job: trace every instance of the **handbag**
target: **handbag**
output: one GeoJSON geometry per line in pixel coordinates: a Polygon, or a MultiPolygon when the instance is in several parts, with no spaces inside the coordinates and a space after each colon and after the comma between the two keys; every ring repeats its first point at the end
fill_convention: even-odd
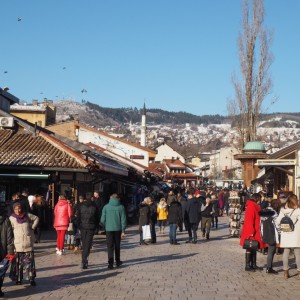
{"type": "Polygon", "coordinates": [[[259,242],[257,240],[249,238],[244,240],[243,249],[254,251],[260,250],[259,249],[259,242]]]}
{"type": "Polygon", "coordinates": [[[144,225],[143,227],[142,225],[143,236],[143,240],[151,239],[151,236],[150,225],[144,225]]]}

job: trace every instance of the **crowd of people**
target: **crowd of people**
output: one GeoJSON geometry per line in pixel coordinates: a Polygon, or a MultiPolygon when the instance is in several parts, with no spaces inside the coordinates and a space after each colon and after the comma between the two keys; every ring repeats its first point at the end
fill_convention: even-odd
{"type": "Polygon", "coordinates": [[[260,251],[267,255],[267,265],[266,272],[269,274],[278,274],[278,271],[273,269],[273,260],[276,250],[278,254],[283,249],[283,254],[282,258],[283,262],[284,278],[287,279],[290,277],[289,272],[289,258],[291,251],[295,254],[297,270],[297,279],[300,279],[300,222],[297,221],[300,219],[300,208],[298,198],[294,193],[287,196],[283,194],[279,194],[277,198],[269,197],[261,191],[260,193],[253,193],[246,202],[245,211],[244,222],[241,235],[240,244],[246,250],[245,257],[245,270],[251,272],[264,269],[256,265],[257,251],[260,251]],[[252,241],[252,246],[257,243],[257,247],[250,248],[246,245],[248,240],[252,241]]]}
{"type": "MultiPolygon", "coordinates": [[[[273,267],[273,261],[275,253],[282,253],[284,276],[285,280],[289,278],[289,257],[291,250],[295,255],[298,274],[296,278],[300,279],[300,221],[300,208],[297,196],[291,193],[288,197],[279,194],[275,199],[268,197],[263,192],[250,194],[244,189],[239,192],[240,202],[244,211],[243,225],[240,238],[240,244],[245,250],[245,270],[250,273],[264,268],[257,266],[257,251],[267,255],[266,270],[267,274],[279,274],[273,267]]],[[[202,238],[209,241],[211,228],[219,229],[219,217],[229,214],[229,202],[230,194],[228,189],[206,188],[191,188],[186,190],[177,190],[161,191],[158,198],[154,199],[150,196],[145,197],[139,205],[138,220],[139,224],[139,245],[144,246],[157,243],[157,236],[162,236],[167,232],[166,228],[169,227],[169,244],[174,245],[180,245],[177,238],[177,232],[185,230],[188,234],[185,243],[197,244],[199,239],[198,230],[200,229],[202,238]]],[[[94,192],[92,197],[79,196],[78,200],[74,203],[63,195],[59,195],[58,200],[54,208],[54,219],[53,226],[57,233],[56,244],[56,255],[65,255],[67,250],[81,251],[81,269],[87,269],[90,252],[92,248],[94,236],[101,228],[106,236],[108,263],[108,268],[120,267],[123,263],[121,259],[121,239],[125,237],[127,222],[126,212],[119,194],[113,193],[107,202],[98,192],[94,192]]],[[[27,190],[22,193],[14,193],[5,213],[0,209],[0,232],[1,238],[0,261],[8,254],[14,256],[9,274],[10,279],[21,285],[24,280],[28,280],[31,286],[36,286],[36,269],[34,255],[34,243],[40,243],[42,236],[40,222],[44,216],[43,208],[45,204],[42,196],[36,195],[29,195],[27,190]]],[[[0,280],[0,296],[3,297],[2,287],[4,276],[0,280]]]]}

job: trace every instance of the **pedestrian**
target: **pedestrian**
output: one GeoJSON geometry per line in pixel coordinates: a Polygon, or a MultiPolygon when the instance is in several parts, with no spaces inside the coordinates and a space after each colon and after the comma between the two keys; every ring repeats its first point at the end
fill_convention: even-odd
{"type": "Polygon", "coordinates": [[[276,221],[277,226],[280,226],[280,223],[284,216],[288,216],[294,224],[294,230],[287,232],[281,230],[280,248],[284,248],[283,257],[283,262],[284,278],[287,279],[289,278],[289,255],[292,249],[295,255],[298,274],[296,278],[300,280],[300,211],[298,199],[296,195],[292,194],[292,195],[288,196],[286,203],[283,207],[281,207],[279,215],[276,221]]]}
{"type": "Polygon", "coordinates": [[[219,193],[218,199],[219,205],[219,215],[220,217],[223,216],[224,209],[225,205],[224,200],[224,192],[222,189],[219,193]]]}
{"type": "Polygon", "coordinates": [[[160,233],[164,234],[165,232],[165,228],[168,216],[168,206],[165,198],[161,198],[158,205],[157,206],[157,217],[159,229],[159,233],[162,234],[160,233]]]}
{"type": "Polygon", "coordinates": [[[144,241],[143,234],[143,226],[148,225],[150,226],[150,205],[152,201],[153,200],[149,197],[147,197],[140,203],[139,208],[139,223],[140,241],[140,245],[148,245],[148,244],[145,239],[144,241]]]}
{"type": "Polygon", "coordinates": [[[120,267],[123,263],[120,258],[121,242],[121,238],[125,238],[125,230],[127,225],[125,208],[120,202],[119,195],[115,193],[110,196],[109,203],[105,205],[102,211],[101,222],[105,228],[108,253],[108,268],[113,270],[114,258],[114,251],[115,253],[115,258],[116,266],[120,267]]]}
{"type": "Polygon", "coordinates": [[[25,213],[30,212],[30,207],[28,199],[29,193],[29,192],[27,188],[24,188],[19,196],[19,200],[17,201],[21,204],[22,208],[22,211],[25,213]]]}
{"type": "MultiPolygon", "coordinates": [[[[261,249],[265,248],[265,244],[262,241],[260,229],[260,218],[258,213],[261,211],[261,207],[259,205],[262,196],[258,193],[254,193],[250,198],[250,199],[246,201],[246,207],[243,227],[240,240],[240,245],[243,247],[245,239],[254,238],[259,244],[259,248],[261,249]]],[[[257,266],[256,261],[257,255],[257,251],[253,250],[246,250],[245,259],[245,271],[251,271],[262,270],[263,268],[257,266]]]]}
{"type": "MultiPolygon", "coordinates": [[[[1,208],[0,213],[0,238],[1,236],[0,243],[0,262],[5,258],[7,254],[13,255],[14,254],[13,231],[10,220],[9,219],[3,210],[1,208]]],[[[0,297],[4,297],[4,292],[2,291],[2,287],[4,279],[4,275],[3,277],[0,277],[0,297]]]]}
{"type": "Polygon", "coordinates": [[[173,202],[176,198],[175,194],[174,194],[173,190],[170,190],[167,196],[167,201],[168,207],[172,201],[173,202]]]}
{"type": "Polygon", "coordinates": [[[197,232],[199,221],[199,201],[195,198],[194,197],[194,192],[191,190],[187,191],[188,199],[185,209],[185,219],[187,222],[188,228],[188,233],[189,237],[187,242],[186,240],[186,243],[192,243],[196,244],[197,242],[197,232]]]}
{"type": "Polygon", "coordinates": [[[65,236],[72,216],[73,214],[72,208],[68,201],[63,195],[59,195],[59,198],[57,203],[54,208],[54,227],[56,230],[57,234],[57,238],[56,243],[57,243],[56,254],[59,255],[65,254],[64,244],[65,240],[65,236]]]}
{"type": "Polygon", "coordinates": [[[150,206],[150,226],[151,238],[151,242],[152,244],[156,243],[156,230],[155,228],[157,220],[157,206],[155,202],[153,201],[152,197],[150,197],[151,201],[150,206]]]}
{"type": "Polygon", "coordinates": [[[267,244],[268,248],[267,265],[266,272],[270,274],[278,274],[277,270],[274,270],[272,265],[274,256],[276,249],[276,245],[279,245],[279,240],[280,230],[279,226],[276,226],[276,220],[278,216],[280,210],[281,204],[279,199],[273,199],[270,204],[270,206],[260,211],[259,215],[261,219],[261,233],[263,242],[267,244]]]}
{"type": "Polygon", "coordinates": [[[82,261],[81,265],[82,269],[88,269],[88,259],[92,245],[94,233],[99,223],[99,212],[97,208],[95,203],[89,199],[84,199],[78,207],[77,210],[77,225],[79,229],[81,234],[82,248],[82,261]]]}
{"type": "Polygon", "coordinates": [[[212,205],[212,212],[211,219],[212,227],[218,229],[218,224],[219,208],[219,202],[216,195],[214,194],[212,194],[211,197],[211,201],[210,201],[212,205]]]}
{"type": "Polygon", "coordinates": [[[178,201],[174,199],[172,202],[170,202],[168,214],[168,219],[170,231],[169,232],[170,244],[175,245],[179,245],[176,238],[176,232],[177,224],[182,224],[182,210],[181,205],[178,201]]]}
{"type": "Polygon", "coordinates": [[[202,204],[201,209],[201,225],[202,237],[206,237],[206,238],[208,241],[210,237],[211,221],[212,223],[213,208],[210,197],[208,197],[207,196],[205,205],[202,204]]]}
{"type": "Polygon", "coordinates": [[[31,207],[31,213],[37,216],[38,216],[39,220],[38,226],[36,228],[34,232],[35,234],[35,243],[40,243],[41,239],[41,234],[42,228],[45,223],[45,202],[43,196],[39,195],[35,195],[34,197],[34,201],[31,207]]]}
{"type": "MultiPolygon", "coordinates": [[[[106,202],[105,198],[101,195],[99,191],[94,191],[93,196],[91,200],[94,201],[98,210],[98,213],[101,219],[101,217],[103,208],[106,203],[106,202]]],[[[95,230],[95,234],[98,234],[100,229],[103,229],[103,232],[102,230],[101,234],[105,234],[105,230],[102,228],[100,224],[98,224],[95,230]]]]}
{"type": "Polygon", "coordinates": [[[14,244],[16,255],[15,263],[11,266],[10,278],[16,280],[16,284],[18,285],[22,284],[22,279],[29,280],[31,287],[36,285],[35,279],[36,275],[35,261],[34,256],[34,244],[35,238],[34,231],[37,226],[39,221],[38,217],[30,213],[24,212],[21,204],[17,202],[13,207],[14,212],[9,218],[12,226],[14,238],[14,244]]]}
{"type": "Polygon", "coordinates": [[[177,201],[180,203],[182,211],[182,223],[180,224],[179,225],[179,231],[182,232],[183,230],[183,225],[184,223],[184,229],[187,230],[187,226],[188,227],[185,220],[184,219],[185,209],[187,201],[187,199],[180,193],[178,193],[177,196],[177,201]]]}

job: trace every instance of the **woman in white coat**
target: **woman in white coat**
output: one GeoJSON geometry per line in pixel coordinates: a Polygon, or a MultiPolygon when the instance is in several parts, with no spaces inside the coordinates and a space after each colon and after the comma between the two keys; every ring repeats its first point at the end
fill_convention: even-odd
{"type": "Polygon", "coordinates": [[[284,216],[289,216],[294,224],[294,230],[289,232],[285,232],[282,230],[281,232],[280,247],[284,249],[283,258],[283,262],[284,278],[287,279],[289,278],[289,266],[288,262],[289,258],[290,250],[293,249],[296,260],[298,276],[297,277],[300,281],[300,214],[299,203],[296,195],[293,194],[289,196],[285,205],[281,209],[278,217],[276,223],[280,228],[280,222],[284,216]]]}

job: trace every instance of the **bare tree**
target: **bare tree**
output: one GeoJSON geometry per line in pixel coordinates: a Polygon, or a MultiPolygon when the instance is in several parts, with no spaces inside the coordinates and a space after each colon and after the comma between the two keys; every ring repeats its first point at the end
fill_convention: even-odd
{"type": "Polygon", "coordinates": [[[240,68],[241,77],[240,81],[234,74],[232,81],[235,92],[235,98],[228,101],[227,109],[229,114],[233,119],[233,123],[238,129],[240,146],[243,146],[246,142],[256,140],[257,128],[262,108],[262,104],[266,97],[270,93],[272,86],[272,81],[269,74],[269,69],[273,61],[273,56],[270,51],[270,47],[272,39],[272,35],[264,25],[264,0],[254,0],[250,1],[252,5],[249,5],[249,0],[243,0],[243,13],[242,32],[240,32],[238,39],[238,44],[240,68]]]}

